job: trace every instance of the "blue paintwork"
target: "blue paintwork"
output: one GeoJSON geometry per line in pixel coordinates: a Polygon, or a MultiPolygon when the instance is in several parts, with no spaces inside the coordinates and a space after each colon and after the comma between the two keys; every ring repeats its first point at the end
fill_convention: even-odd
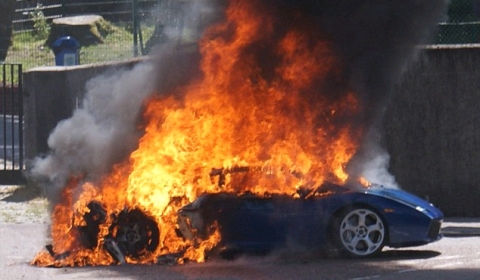
{"type": "Polygon", "coordinates": [[[221,193],[204,195],[197,202],[183,207],[184,211],[199,211],[203,217],[205,225],[210,225],[214,220],[218,222],[222,238],[221,246],[237,248],[243,251],[249,251],[270,250],[276,247],[287,246],[298,246],[302,248],[325,248],[330,241],[329,234],[333,220],[344,210],[356,206],[360,206],[369,208],[381,216],[387,226],[387,241],[386,246],[395,247],[415,246],[429,243],[441,239],[441,234],[428,237],[429,227],[433,220],[440,221],[444,218],[441,211],[426,201],[404,191],[389,189],[377,186],[353,190],[337,186],[334,194],[297,199],[284,195],[275,195],[268,197],[261,197],[250,194],[241,195],[221,193]]]}

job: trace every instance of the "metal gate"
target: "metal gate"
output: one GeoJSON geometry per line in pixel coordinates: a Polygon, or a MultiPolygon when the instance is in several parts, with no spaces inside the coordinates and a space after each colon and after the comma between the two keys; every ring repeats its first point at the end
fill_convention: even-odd
{"type": "Polygon", "coordinates": [[[8,64],[2,63],[0,66],[0,185],[10,185],[23,184],[25,181],[23,174],[25,169],[24,158],[24,144],[23,121],[23,99],[22,76],[22,64],[8,64]]]}

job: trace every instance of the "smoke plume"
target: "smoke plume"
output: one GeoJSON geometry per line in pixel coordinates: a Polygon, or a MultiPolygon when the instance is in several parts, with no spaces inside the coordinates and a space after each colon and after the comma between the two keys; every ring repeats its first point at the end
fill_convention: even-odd
{"type": "MultiPolygon", "coordinates": [[[[190,7],[182,6],[179,1],[170,0],[162,2],[158,11],[161,19],[160,23],[167,31],[164,38],[155,38],[156,45],[151,59],[140,62],[132,69],[122,68],[108,71],[104,74],[91,79],[86,85],[85,99],[81,102],[82,106],[74,111],[71,118],[61,121],[52,132],[47,140],[50,151],[48,155],[35,158],[29,176],[35,181],[45,185],[45,189],[49,198],[56,199],[59,190],[64,187],[68,179],[74,176],[80,176],[89,181],[95,182],[112,169],[113,165],[122,161],[137,147],[139,139],[142,135],[141,127],[141,114],[145,99],[156,92],[164,92],[177,85],[188,80],[189,73],[196,72],[189,67],[198,56],[184,56],[177,48],[182,36],[181,28],[187,18],[198,18],[198,14],[206,9],[211,13],[212,5],[203,6],[196,4],[190,7]]],[[[198,32],[203,27],[188,26],[198,32]]],[[[200,36],[200,32],[193,36],[200,36]]]]}
{"type": "Polygon", "coordinates": [[[392,87],[398,81],[405,70],[407,65],[415,56],[418,51],[416,46],[430,43],[433,38],[435,28],[444,15],[448,1],[442,0],[355,1],[350,0],[336,1],[336,5],[326,8],[321,23],[324,27],[331,34],[339,49],[344,55],[349,67],[349,78],[357,93],[362,96],[367,109],[365,119],[368,129],[362,145],[348,166],[350,175],[362,175],[370,181],[392,187],[396,186],[394,178],[388,171],[389,157],[385,147],[381,146],[383,117],[392,93],[392,87]]]}
{"type": "Polygon", "coordinates": [[[86,87],[87,91],[83,107],[74,111],[72,117],[59,123],[49,137],[48,142],[51,152],[47,157],[35,159],[31,174],[38,178],[44,178],[53,183],[56,188],[48,190],[55,192],[58,188],[63,187],[69,176],[87,176],[90,180],[95,180],[108,171],[114,163],[127,156],[136,145],[140,135],[137,127],[139,114],[144,100],[152,91],[152,65],[146,64],[141,64],[130,70],[125,70],[96,77],[88,82],[86,87]]]}

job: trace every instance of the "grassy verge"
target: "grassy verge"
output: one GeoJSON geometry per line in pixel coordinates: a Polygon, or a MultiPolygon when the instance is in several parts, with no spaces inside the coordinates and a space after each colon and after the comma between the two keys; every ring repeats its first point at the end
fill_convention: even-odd
{"type": "MultiPolygon", "coordinates": [[[[83,47],[80,50],[80,64],[98,63],[123,60],[134,57],[133,48],[133,35],[127,25],[113,25],[112,31],[104,37],[104,43],[83,47]]],[[[13,43],[9,50],[5,63],[19,63],[23,65],[24,71],[35,67],[44,66],[53,66],[55,63],[55,57],[53,52],[49,47],[45,45],[46,38],[38,37],[33,30],[29,32],[16,33],[13,38],[13,43]]],[[[145,42],[152,35],[154,30],[153,26],[142,26],[142,34],[145,42]]]]}

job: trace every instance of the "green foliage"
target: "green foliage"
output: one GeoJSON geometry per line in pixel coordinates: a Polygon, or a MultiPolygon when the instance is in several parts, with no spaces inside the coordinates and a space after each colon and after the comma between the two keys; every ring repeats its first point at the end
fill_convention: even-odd
{"type": "Polygon", "coordinates": [[[42,5],[38,3],[34,11],[29,14],[31,19],[34,23],[34,30],[35,36],[39,39],[45,39],[48,37],[50,30],[50,26],[43,12],[42,5]]]}
{"type": "Polygon", "coordinates": [[[98,31],[102,37],[105,37],[118,31],[118,27],[106,20],[102,20],[97,22],[96,23],[96,27],[98,31]]]}

